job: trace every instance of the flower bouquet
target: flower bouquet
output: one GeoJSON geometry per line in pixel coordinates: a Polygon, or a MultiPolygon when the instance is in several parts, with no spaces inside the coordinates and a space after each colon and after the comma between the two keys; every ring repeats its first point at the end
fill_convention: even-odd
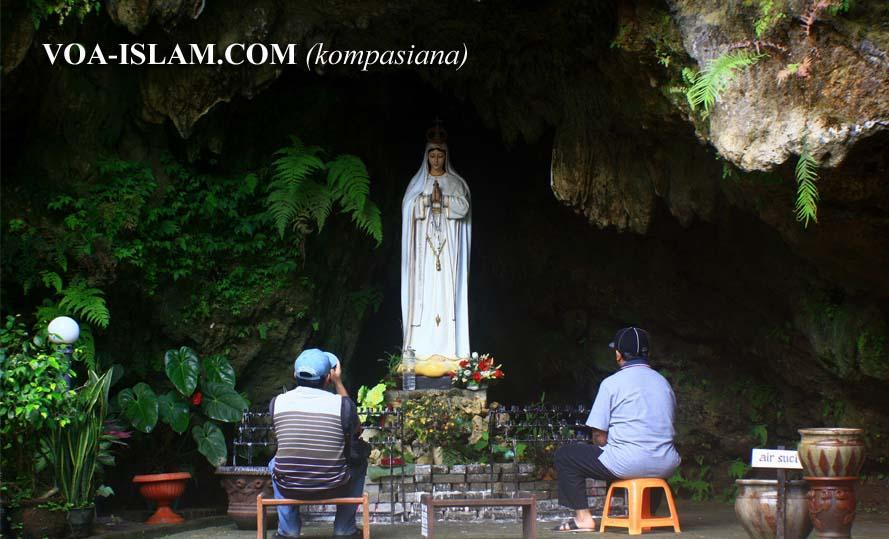
{"type": "Polygon", "coordinates": [[[464,387],[470,390],[477,390],[486,385],[489,380],[499,379],[504,377],[504,373],[501,369],[502,365],[495,365],[493,357],[489,354],[484,354],[480,355],[476,352],[473,352],[470,358],[459,361],[459,368],[448,375],[452,378],[452,384],[459,387],[464,387]]]}

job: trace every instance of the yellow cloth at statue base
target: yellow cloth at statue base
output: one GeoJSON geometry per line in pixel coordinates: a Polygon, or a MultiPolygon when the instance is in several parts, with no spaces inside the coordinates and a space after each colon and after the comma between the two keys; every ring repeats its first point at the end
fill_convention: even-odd
{"type": "MultiPolygon", "coordinates": [[[[415,374],[421,376],[432,378],[436,378],[444,376],[451,372],[456,371],[459,366],[459,360],[453,359],[449,359],[439,354],[435,354],[425,359],[421,359],[416,360],[415,369],[415,374]]],[[[403,370],[399,365],[399,373],[403,370]]]]}

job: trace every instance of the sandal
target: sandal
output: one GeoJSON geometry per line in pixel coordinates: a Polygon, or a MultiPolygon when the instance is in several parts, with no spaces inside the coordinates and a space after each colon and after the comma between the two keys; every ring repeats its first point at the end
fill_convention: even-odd
{"type": "Polygon", "coordinates": [[[584,527],[579,527],[576,522],[575,518],[572,517],[553,529],[553,531],[560,532],[576,533],[583,532],[595,532],[599,530],[594,517],[594,527],[590,528],[584,527]]]}

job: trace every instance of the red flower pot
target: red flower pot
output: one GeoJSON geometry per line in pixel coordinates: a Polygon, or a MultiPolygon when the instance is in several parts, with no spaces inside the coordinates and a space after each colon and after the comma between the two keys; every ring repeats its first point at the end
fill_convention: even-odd
{"type": "Polygon", "coordinates": [[[174,473],[139,475],[134,477],[132,481],[137,485],[140,493],[145,499],[157,504],[157,510],[146,522],[150,524],[179,523],[184,522],[184,518],[174,512],[169,506],[184,492],[187,482],[191,477],[190,473],[184,472],[174,473]]]}
{"type": "Polygon", "coordinates": [[[380,462],[382,467],[397,467],[405,465],[402,457],[390,457],[386,456],[381,458],[380,462]]]}

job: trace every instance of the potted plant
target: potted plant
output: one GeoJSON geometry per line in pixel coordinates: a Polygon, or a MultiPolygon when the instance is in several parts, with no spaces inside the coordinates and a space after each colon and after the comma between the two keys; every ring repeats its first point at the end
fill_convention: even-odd
{"type": "Polygon", "coordinates": [[[382,456],[380,459],[380,467],[391,468],[404,466],[405,462],[404,454],[402,453],[401,449],[396,446],[387,444],[382,447],[382,456]]]}
{"type": "Polygon", "coordinates": [[[476,352],[473,352],[470,358],[459,361],[458,368],[450,373],[453,385],[475,391],[486,388],[489,381],[503,378],[505,375],[501,368],[502,365],[495,365],[493,357],[489,354],[484,354],[480,355],[476,352]]]}
{"type": "Polygon", "coordinates": [[[2,445],[0,461],[5,488],[12,502],[21,502],[23,518],[30,534],[50,535],[57,532],[57,527],[65,528],[65,500],[52,485],[52,480],[44,466],[46,462],[46,443],[52,431],[68,424],[75,412],[75,392],[69,389],[67,380],[76,376],[62,346],[52,345],[42,332],[29,333],[18,316],[8,316],[4,325],[0,330],[0,389],[0,438],[2,445]]]}
{"type": "Polygon", "coordinates": [[[472,448],[467,441],[472,429],[472,413],[462,410],[446,398],[436,394],[424,394],[405,401],[402,406],[404,421],[404,444],[413,442],[417,447],[413,455],[425,455],[418,458],[417,462],[423,464],[432,463],[443,464],[445,454],[461,455],[472,448]]]}
{"type": "MultiPolygon", "coordinates": [[[[236,381],[234,369],[223,355],[211,355],[201,359],[191,348],[183,346],[177,350],[168,350],[164,356],[165,375],[174,388],[159,395],[148,384],[141,382],[120,392],[116,397],[122,415],[137,431],[152,434],[159,420],[179,437],[189,430],[197,450],[214,467],[224,465],[227,459],[227,444],[219,423],[233,423],[240,420],[244,411],[249,407],[249,402],[234,389],[236,381]]],[[[181,518],[167,507],[183,491],[190,474],[179,472],[167,474],[148,474],[136,476],[134,480],[143,496],[152,496],[159,504],[159,510],[148,521],[152,523],[177,522],[181,518]]]]}
{"type": "Polygon", "coordinates": [[[108,410],[108,397],[113,373],[110,369],[100,376],[90,369],[85,384],[76,390],[75,404],[76,412],[65,425],[56,425],[52,430],[49,440],[49,455],[58,487],[68,505],[68,521],[75,539],[90,536],[95,512],[94,500],[96,495],[106,496],[113,493],[109,487],[98,487],[98,472],[101,466],[103,443],[106,437],[105,427],[108,410]]]}

